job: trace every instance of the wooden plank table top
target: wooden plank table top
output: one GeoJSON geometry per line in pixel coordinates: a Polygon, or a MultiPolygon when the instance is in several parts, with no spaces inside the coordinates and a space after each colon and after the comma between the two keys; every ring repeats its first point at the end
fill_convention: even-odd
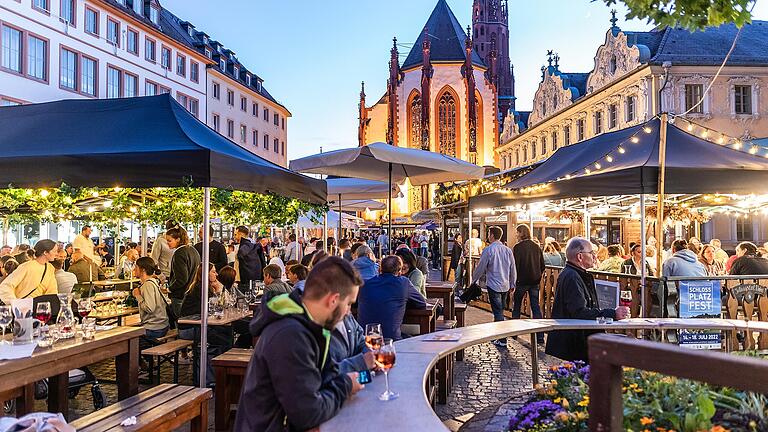
{"type": "MultiPolygon", "coordinates": [[[[63,412],[66,418],[68,411],[68,372],[109,358],[116,358],[116,375],[118,383],[118,398],[122,400],[138,393],[139,352],[138,339],[145,333],[143,328],[131,327],[116,327],[110,330],[98,331],[94,339],[83,339],[73,338],[59,341],[51,348],[36,348],[31,357],[22,359],[0,361],[0,394],[49,378],[49,389],[48,408],[50,412],[63,412]]],[[[20,416],[27,413],[16,413],[20,416]]]]}
{"type": "Polygon", "coordinates": [[[110,287],[118,285],[123,285],[123,284],[127,285],[132,283],[135,287],[141,284],[141,280],[133,278],[131,279],[111,279],[101,280],[90,282],[84,282],[83,284],[89,285],[92,284],[97,287],[110,287]]]}
{"type": "MultiPolygon", "coordinates": [[[[228,325],[243,318],[251,318],[253,314],[250,310],[244,312],[237,309],[225,311],[223,317],[219,318],[209,314],[207,322],[208,326],[215,326],[228,325]]],[[[199,316],[194,316],[194,318],[190,317],[183,317],[178,320],[178,324],[195,325],[200,325],[201,323],[199,316]]]]}
{"type": "Polygon", "coordinates": [[[123,317],[126,317],[138,314],[140,309],[137,307],[124,307],[116,310],[114,309],[102,313],[92,312],[88,315],[89,318],[93,318],[99,321],[105,321],[113,319],[116,319],[118,326],[122,325],[123,317]]]}

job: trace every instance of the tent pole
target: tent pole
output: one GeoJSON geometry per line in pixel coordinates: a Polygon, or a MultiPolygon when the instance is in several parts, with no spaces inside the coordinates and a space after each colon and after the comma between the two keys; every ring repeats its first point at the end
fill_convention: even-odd
{"type": "Polygon", "coordinates": [[[661,276],[662,259],[664,246],[663,229],[663,225],[664,217],[663,212],[664,208],[665,168],[666,146],[667,136],[667,113],[661,113],[660,118],[659,145],[659,159],[658,163],[659,167],[658,188],[657,211],[656,231],[657,241],[657,267],[656,272],[657,276],[661,276]]]}
{"type": "MultiPolygon", "coordinates": [[[[392,244],[392,202],[391,193],[389,193],[388,204],[388,230],[387,234],[388,248],[388,252],[392,254],[391,242],[392,244]]],[[[388,187],[391,192],[392,180],[392,163],[388,163],[388,187]]]]}
{"type": "MultiPolygon", "coordinates": [[[[142,221],[141,228],[141,248],[143,256],[149,256],[147,249],[148,245],[147,234],[147,225],[146,221],[142,221]]],[[[142,207],[146,207],[146,198],[142,195],[142,207]]]]}
{"type": "Polygon", "coordinates": [[[588,208],[588,204],[586,200],[584,200],[584,214],[583,218],[584,224],[583,222],[584,228],[584,236],[587,240],[591,241],[590,236],[591,225],[591,221],[589,212],[588,208]]]}
{"type": "Polygon", "coordinates": [[[473,215],[471,209],[468,212],[468,249],[467,254],[468,252],[468,258],[467,262],[468,288],[472,282],[472,272],[473,268],[472,257],[472,233],[473,215]]]}
{"type": "Polygon", "coordinates": [[[200,318],[201,322],[200,329],[200,349],[199,388],[206,388],[207,382],[207,340],[208,298],[209,283],[208,272],[210,257],[210,231],[210,188],[206,187],[204,190],[204,204],[202,246],[202,260],[201,264],[202,274],[201,303],[200,318]]]}
{"type": "Polygon", "coordinates": [[[640,311],[640,318],[645,317],[646,279],[647,275],[646,262],[646,237],[645,204],[645,194],[640,194],[641,230],[641,257],[642,261],[641,266],[641,270],[640,293],[641,297],[640,302],[641,306],[640,311]]]}
{"type": "Polygon", "coordinates": [[[531,238],[535,238],[534,231],[534,220],[533,211],[530,204],[528,204],[529,216],[530,232],[531,238]]]}
{"type": "Polygon", "coordinates": [[[113,265],[115,269],[115,274],[117,274],[117,266],[119,262],[120,255],[119,254],[119,242],[121,220],[119,218],[116,223],[116,226],[114,240],[114,253],[113,258],[114,262],[113,265]]]}
{"type": "Polygon", "coordinates": [[[342,218],[341,220],[342,209],[341,194],[338,194],[339,219],[337,237],[336,242],[337,250],[341,250],[338,248],[340,243],[342,230],[342,218]]]}
{"type": "Polygon", "coordinates": [[[328,215],[326,212],[323,217],[323,233],[321,237],[321,241],[323,241],[324,251],[328,253],[329,247],[327,239],[328,219],[328,215]]]}

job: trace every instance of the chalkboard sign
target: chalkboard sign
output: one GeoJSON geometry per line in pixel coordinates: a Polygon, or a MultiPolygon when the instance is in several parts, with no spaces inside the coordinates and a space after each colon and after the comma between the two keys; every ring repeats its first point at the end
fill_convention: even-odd
{"type": "Polygon", "coordinates": [[[611,281],[595,279],[595,286],[598,298],[599,308],[602,309],[615,309],[619,306],[620,288],[620,283],[617,281],[611,281]]]}

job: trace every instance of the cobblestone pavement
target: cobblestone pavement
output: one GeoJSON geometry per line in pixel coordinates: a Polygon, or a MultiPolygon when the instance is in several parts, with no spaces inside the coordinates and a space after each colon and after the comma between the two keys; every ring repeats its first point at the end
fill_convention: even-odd
{"type": "MultiPolygon", "coordinates": [[[[436,405],[436,413],[452,431],[473,432],[493,432],[504,431],[511,415],[522,405],[529,396],[532,389],[530,354],[529,343],[521,338],[517,341],[510,338],[506,349],[497,347],[490,343],[473,346],[467,349],[463,362],[456,362],[454,369],[454,386],[446,405],[436,405]]],[[[492,314],[480,309],[469,306],[466,315],[466,325],[473,325],[492,321],[492,314]]],[[[539,367],[541,371],[556,363],[555,359],[543,353],[543,346],[539,348],[539,367]]]]}

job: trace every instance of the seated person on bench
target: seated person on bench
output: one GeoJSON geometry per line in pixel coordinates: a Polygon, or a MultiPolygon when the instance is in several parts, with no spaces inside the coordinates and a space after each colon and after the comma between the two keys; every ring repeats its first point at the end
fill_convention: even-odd
{"type": "Polygon", "coordinates": [[[157,338],[165,336],[169,330],[169,320],[166,310],[168,303],[161,291],[158,276],[161,272],[151,257],[142,257],[137,259],[133,271],[133,276],[141,280],[141,286],[133,289],[133,294],[138,303],[141,324],[145,329],[145,335],[140,340],[140,348],[144,349],[158,344],[157,338]]]}

